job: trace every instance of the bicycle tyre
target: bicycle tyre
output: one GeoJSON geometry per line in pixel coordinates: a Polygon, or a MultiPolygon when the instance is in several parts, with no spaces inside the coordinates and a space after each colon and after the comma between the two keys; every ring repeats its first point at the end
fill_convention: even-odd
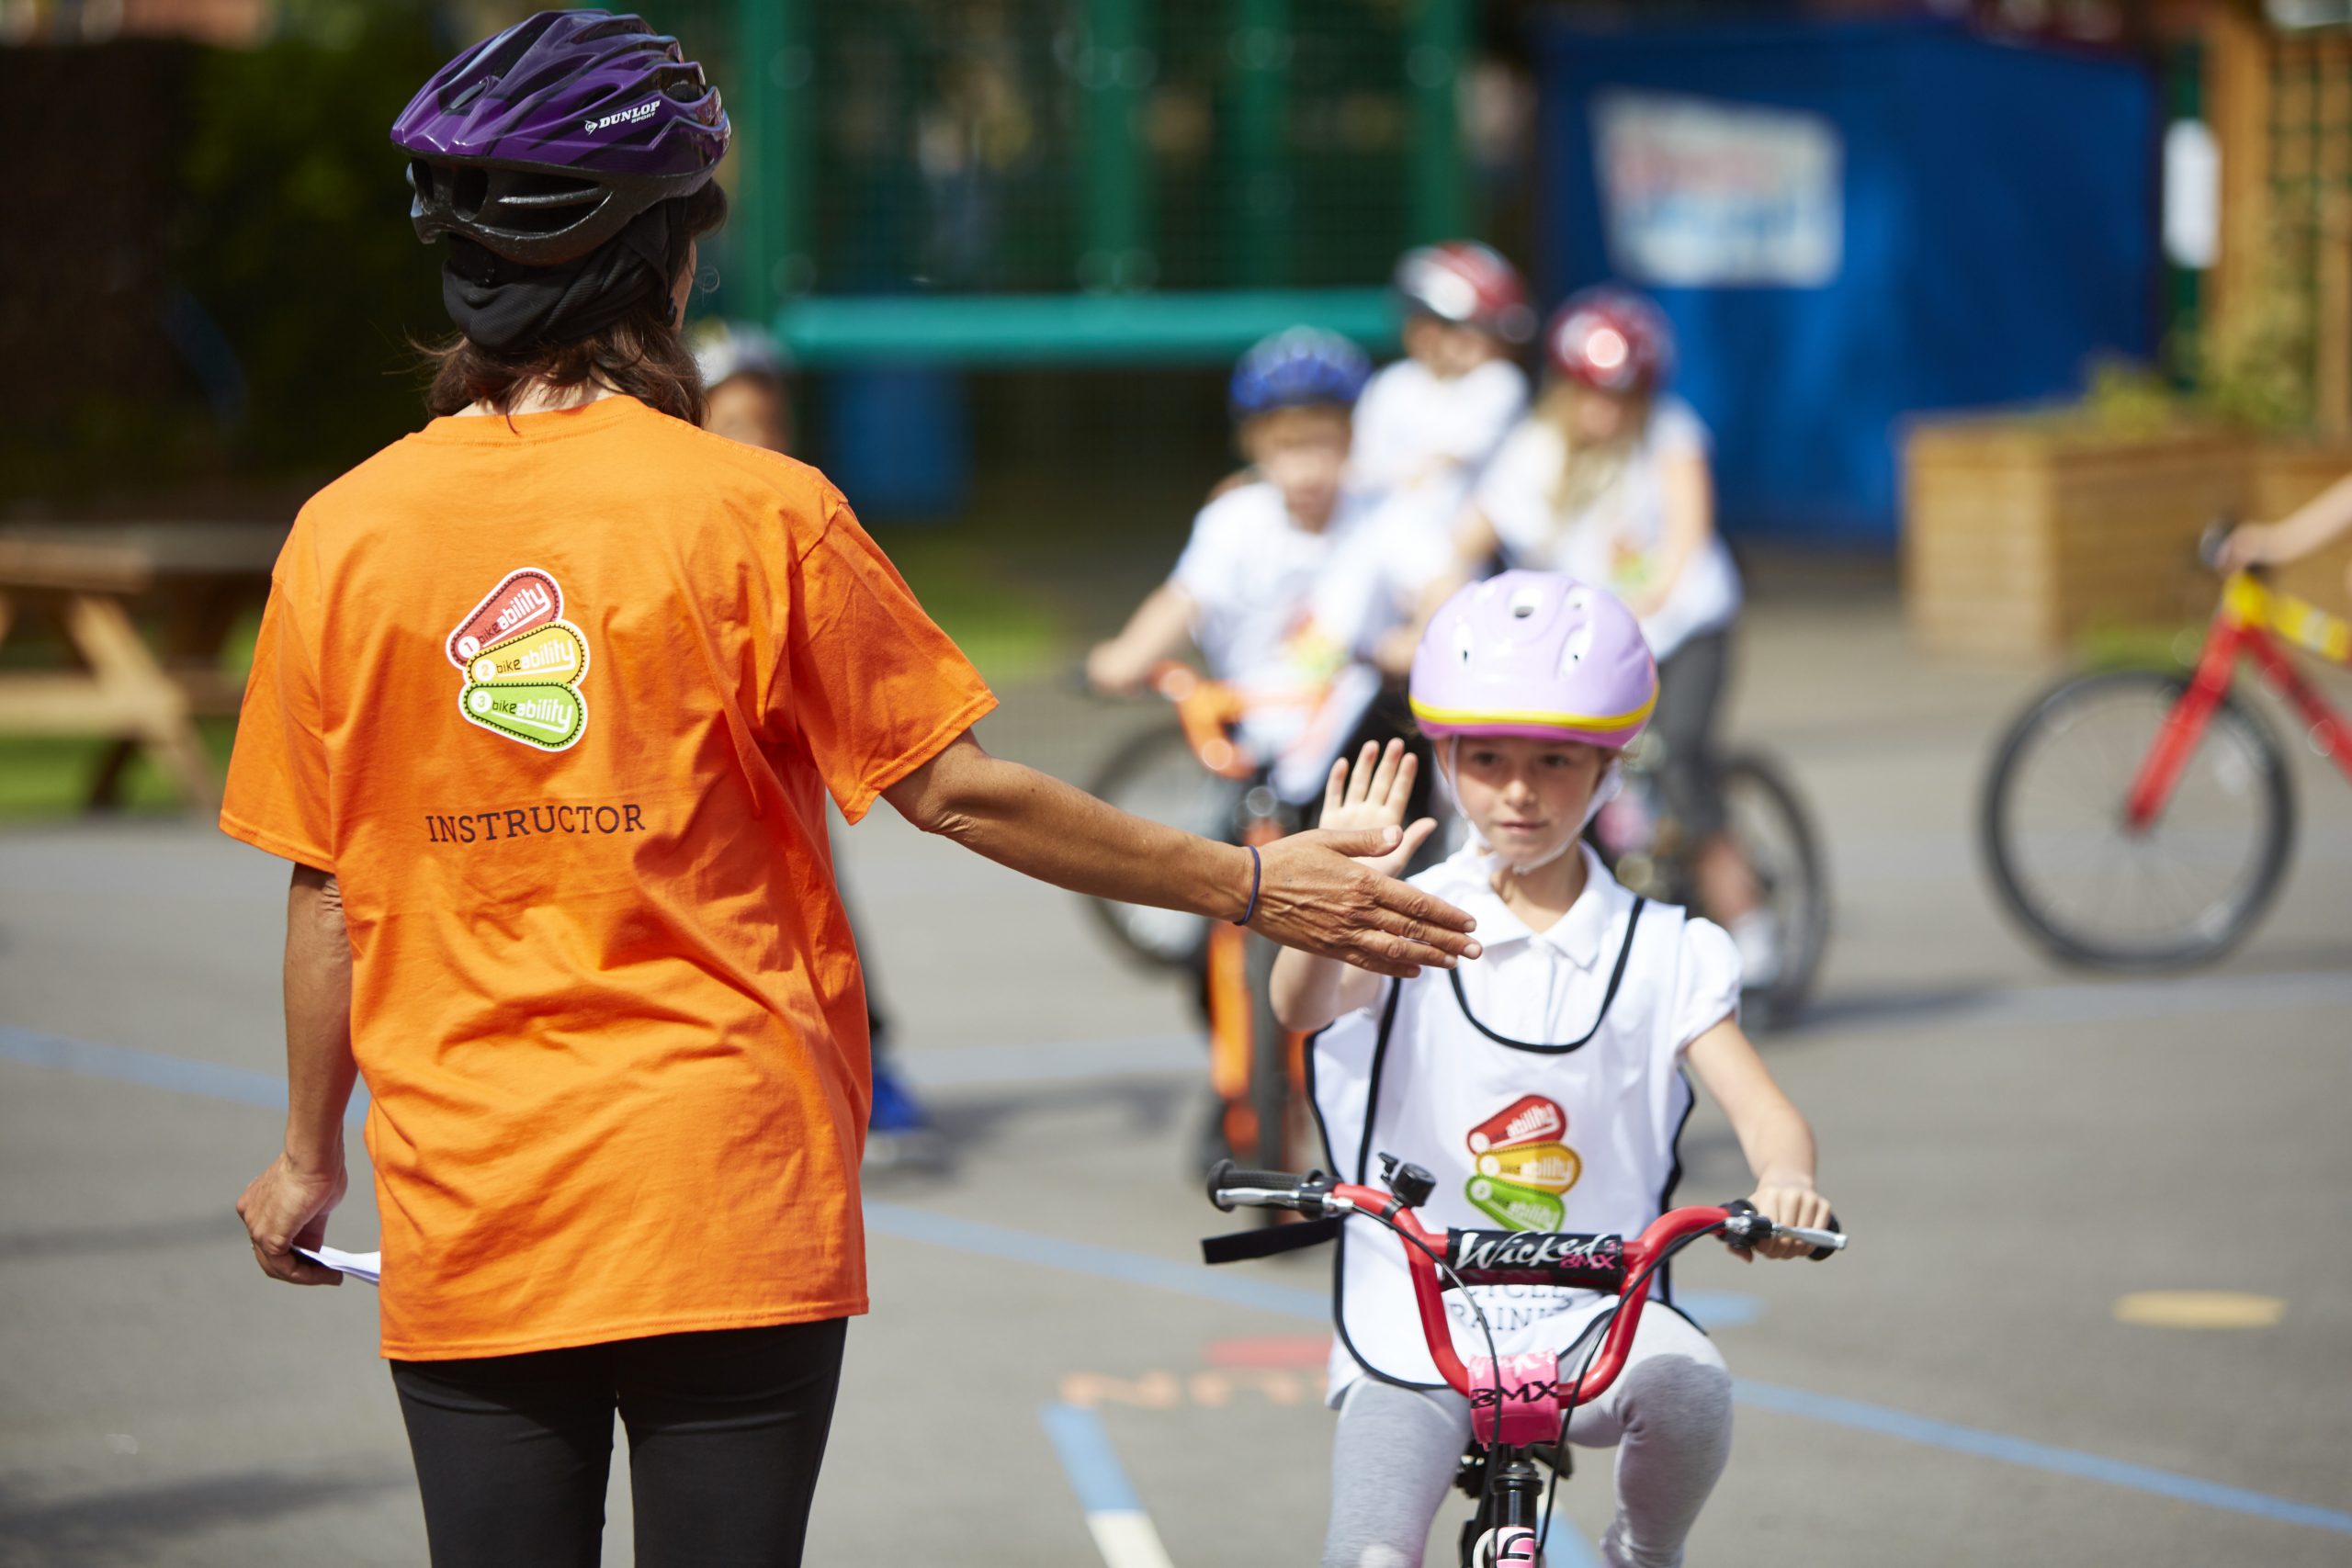
{"type": "Polygon", "coordinates": [[[1254,1157],[1261,1169],[1284,1170],[1302,1168],[1294,1161],[1298,1146],[1298,1098],[1295,1091],[1294,1038],[1274,1014],[1271,998],[1271,971],[1282,949],[1278,944],[1253,932],[1249,933],[1246,960],[1251,1037],[1250,1100],[1256,1125],[1254,1157]]]}
{"type": "MultiPolygon", "coordinates": [[[[2217,729],[2227,728],[2253,767],[2257,787],[2251,795],[2262,816],[2254,836],[2253,871],[2241,894],[2217,919],[2209,913],[2170,940],[2132,946],[2062,916],[2035,894],[2027,869],[2029,855],[2012,832],[2014,795],[2037,748],[2064,738],[2059,726],[2070,711],[2136,694],[2154,698],[2154,711],[2167,713],[2188,688],[2185,677],[2154,670],[2114,670],[2066,678],[2036,698],[2011,726],[1998,748],[1983,791],[1978,819],[1980,851],[2003,910],[2052,958],[2077,966],[2128,973],[2157,972],[2189,967],[2218,959],[2241,942],[2267,911],[2282,884],[2296,828],[2291,778],[2283,751],[2269,727],[2233,693],[2223,694],[2197,749],[2201,753],[2217,729]]],[[[2119,782],[2115,812],[2120,817],[2128,776],[2119,782]]],[[[2135,772],[2144,746],[2132,759],[2135,772]]]]}
{"type": "Polygon", "coordinates": [[[1796,791],[1779,764],[1759,752],[1735,752],[1723,761],[1720,785],[1736,831],[1739,818],[1737,801],[1750,797],[1779,820],[1792,863],[1779,868],[1760,867],[1749,843],[1740,847],[1765,885],[1767,902],[1777,918],[1781,947],[1780,970],[1770,985],[1755,989],[1747,998],[1747,1010],[1763,1028],[1781,1028],[1792,1022],[1811,993],[1826,948],[1831,917],[1826,878],[1816,833],[1796,791]],[[1782,885],[1793,877],[1795,889],[1785,892],[1782,885]]]}
{"type": "MultiPolygon", "coordinates": [[[[1113,752],[1087,786],[1089,793],[1120,808],[1216,840],[1230,837],[1236,799],[1239,786],[1202,769],[1181,726],[1170,724],[1148,728],[1130,737],[1113,752]],[[1166,795],[1153,789],[1187,775],[1197,782],[1198,794],[1189,811],[1172,814],[1165,809],[1166,795]],[[1182,815],[1193,819],[1169,821],[1170,815],[1182,815]]],[[[1097,924],[1125,957],[1149,969],[1197,970],[1204,961],[1208,923],[1205,918],[1089,897],[1086,902],[1097,924]]]]}

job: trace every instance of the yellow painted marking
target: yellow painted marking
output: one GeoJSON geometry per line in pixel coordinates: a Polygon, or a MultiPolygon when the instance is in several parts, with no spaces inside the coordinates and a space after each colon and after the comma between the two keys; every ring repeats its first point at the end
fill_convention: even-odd
{"type": "Polygon", "coordinates": [[[2243,1329],[2273,1326],[2283,1318],[2287,1303],[2279,1298],[2245,1292],[2212,1290],[2157,1290],[2129,1293],[2116,1300],[2113,1311],[2118,1322],[2140,1325],[2188,1329],[2243,1329]]]}

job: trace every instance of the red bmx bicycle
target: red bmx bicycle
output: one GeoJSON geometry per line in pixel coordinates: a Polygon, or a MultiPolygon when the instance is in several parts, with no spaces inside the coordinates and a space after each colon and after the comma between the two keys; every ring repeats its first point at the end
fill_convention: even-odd
{"type": "MultiPolygon", "coordinates": [[[[2352,777],[2352,731],[2290,660],[2284,644],[2297,645],[2338,663],[2352,662],[2352,625],[2243,572],[2229,579],[2192,673],[2120,668],[2072,677],[2037,699],[2006,736],[1987,781],[1980,820],[1985,860],[2003,905],[2050,953],[2066,962],[2115,970],[2166,970],[2217,959],[2249,933],[2282,883],[2294,834],[2294,804],[2286,754],[2267,725],[2232,689],[2243,657],[2299,716],[2308,744],[2352,777]]],[[[2222,534],[2208,532],[2208,561],[2222,534]]]]}
{"type": "MultiPolygon", "coordinates": [[[[1541,1568],[1551,1503],[1533,1461],[1541,1457],[1554,1464],[1553,1486],[1564,1469],[1566,1423],[1578,1404],[1604,1393],[1622,1370],[1657,1270],[1702,1235],[1717,1235],[1728,1245],[1747,1246],[1785,1235],[1814,1245],[1814,1258],[1827,1258],[1848,1242],[1838,1231],[1779,1225],[1743,1202],[1670,1210],[1633,1239],[1611,1235],[1472,1230],[1430,1231],[1413,1213],[1435,1189],[1427,1170],[1381,1156],[1385,1190],[1310,1175],[1244,1170],[1222,1161],[1207,1179],[1209,1198],[1221,1211],[1244,1206],[1293,1211],[1311,1220],[1370,1219],[1394,1232],[1406,1250],[1427,1346],[1445,1382],[1472,1404],[1473,1438],[1455,1483],[1478,1504],[1461,1533],[1461,1568],[1541,1568]],[[1617,1295],[1620,1303],[1579,1341],[1583,1360],[1545,1352],[1501,1358],[1468,1285],[1532,1285],[1585,1290],[1617,1295]],[[1488,1353],[1464,1362],[1454,1348],[1443,1299],[1446,1288],[1464,1289],[1487,1340],[1488,1353]]],[[[1291,1245],[1265,1240],[1286,1233],[1256,1231],[1204,1242],[1204,1258],[1214,1264],[1258,1256],[1291,1245]]]]}

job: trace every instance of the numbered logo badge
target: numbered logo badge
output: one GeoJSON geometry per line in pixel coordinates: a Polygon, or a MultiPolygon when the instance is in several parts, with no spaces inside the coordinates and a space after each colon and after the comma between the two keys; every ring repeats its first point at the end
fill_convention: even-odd
{"type": "Polygon", "coordinates": [[[1563,1141],[1568,1126],[1566,1111],[1550,1099],[1532,1094],[1520,1097],[1469,1130],[1464,1138],[1475,1170],[1464,1190],[1468,1201],[1496,1223],[1515,1230],[1558,1230],[1566,1213],[1562,1196],[1581,1178],[1581,1157],[1563,1141]]]}
{"type": "Polygon", "coordinates": [[[526,567],[507,574],[448,635],[445,651],[464,676],[458,708],[468,722],[513,740],[542,750],[561,751],[574,745],[584,732],[588,718],[587,701],[578,687],[590,664],[590,649],[582,628],[562,617],[563,592],[551,572],[526,567]]]}

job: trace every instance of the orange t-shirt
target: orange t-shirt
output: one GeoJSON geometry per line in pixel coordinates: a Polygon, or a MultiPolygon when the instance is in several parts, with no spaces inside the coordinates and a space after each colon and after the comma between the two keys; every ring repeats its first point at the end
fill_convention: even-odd
{"type": "Polygon", "coordinates": [[[277,564],[243,706],[220,824],[234,838],[338,875],[352,943],[354,1051],[373,1099],[366,1126],[382,1216],[382,1350],[415,1360],[508,1354],[663,1333],[818,1320],[866,1309],[858,1168],[871,1085],[862,980],[827,849],[826,793],[851,820],[992,707],[995,700],[820,473],[615,397],[571,412],[438,419],[330,484],[303,509],[277,564]]]}

